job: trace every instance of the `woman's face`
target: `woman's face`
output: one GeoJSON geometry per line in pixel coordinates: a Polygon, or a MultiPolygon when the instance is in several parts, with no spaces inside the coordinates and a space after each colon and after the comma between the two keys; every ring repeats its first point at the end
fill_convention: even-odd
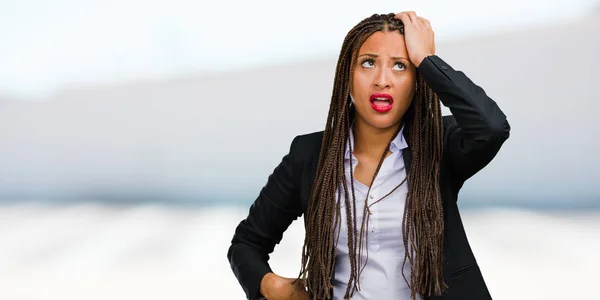
{"type": "Polygon", "coordinates": [[[415,68],[410,61],[405,43],[404,36],[397,32],[388,32],[378,31],[370,36],[363,44],[359,50],[357,59],[352,76],[351,88],[350,92],[353,97],[357,121],[379,129],[386,129],[399,123],[411,104],[415,86],[416,74],[415,68]]]}

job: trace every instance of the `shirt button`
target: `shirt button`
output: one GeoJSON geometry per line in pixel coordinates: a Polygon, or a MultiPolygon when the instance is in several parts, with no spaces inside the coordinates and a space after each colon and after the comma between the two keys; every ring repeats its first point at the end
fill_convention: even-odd
{"type": "Polygon", "coordinates": [[[372,229],[371,232],[374,233],[375,231],[375,229],[372,229]]]}
{"type": "Polygon", "coordinates": [[[370,199],[374,199],[375,196],[374,195],[370,195],[370,199]]]}

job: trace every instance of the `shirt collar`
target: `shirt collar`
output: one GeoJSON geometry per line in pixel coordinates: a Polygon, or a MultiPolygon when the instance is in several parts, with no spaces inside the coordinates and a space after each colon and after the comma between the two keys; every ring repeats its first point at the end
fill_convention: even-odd
{"type": "MultiPolygon", "coordinates": [[[[394,152],[408,148],[408,145],[405,138],[403,133],[404,129],[404,125],[403,124],[399,132],[395,138],[391,141],[390,147],[390,151],[394,152]]],[[[353,150],[354,148],[354,139],[353,132],[354,122],[353,122],[350,128],[349,140],[352,147],[353,150]]],[[[346,141],[345,153],[344,157],[346,158],[344,159],[350,159],[350,147],[349,149],[348,144],[346,141]]]]}

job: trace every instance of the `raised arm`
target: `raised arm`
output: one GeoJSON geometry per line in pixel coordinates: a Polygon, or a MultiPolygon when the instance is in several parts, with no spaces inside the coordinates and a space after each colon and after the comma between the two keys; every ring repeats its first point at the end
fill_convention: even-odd
{"type": "Polygon", "coordinates": [[[263,297],[260,291],[261,279],[272,270],[268,264],[269,254],[273,252],[275,245],[281,241],[284,232],[294,220],[301,216],[302,210],[294,174],[294,159],[293,154],[298,137],[291,143],[290,152],[284,156],[280,164],[276,167],[254,203],[250,207],[248,215],[237,227],[227,254],[231,267],[240,284],[245,292],[248,299],[259,299],[263,297]]]}
{"type": "Polygon", "coordinates": [[[509,136],[510,127],[504,114],[493,100],[487,96],[483,89],[472,82],[464,73],[457,71],[435,54],[434,32],[428,19],[417,16],[414,11],[400,12],[396,16],[401,19],[404,25],[404,32],[406,45],[411,62],[416,66],[418,71],[439,97],[442,104],[449,108],[453,116],[444,118],[444,141],[445,151],[449,156],[452,167],[458,179],[466,180],[487,165],[497,153],[504,142],[509,136]]]}
{"type": "Polygon", "coordinates": [[[446,151],[449,156],[452,167],[456,175],[464,181],[476,173],[484,167],[495,157],[501,146],[509,138],[510,126],[505,115],[500,109],[494,100],[488,97],[483,89],[472,82],[463,72],[454,70],[451,66],[436,55],[431,55],[424,59],[419,66],[418,70],[432,89],[439,97],[442,104],[450,109],[453,116],[444,118],[444,133],[446,151]]]}

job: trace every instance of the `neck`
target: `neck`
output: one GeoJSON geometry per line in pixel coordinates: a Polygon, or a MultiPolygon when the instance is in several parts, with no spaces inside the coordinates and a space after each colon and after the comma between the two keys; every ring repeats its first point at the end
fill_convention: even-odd
{"type": "Polygon", "coordinates": [[[355,155],[365,155],[373,157],[380,157],[385,149],[389,146],[390,141],[401,125],[402,121],[390,127],[382,129],[371,126],[357,118],[355,121],[353,130],[354,140],[354,147],[353,151],[355,155]]]}

